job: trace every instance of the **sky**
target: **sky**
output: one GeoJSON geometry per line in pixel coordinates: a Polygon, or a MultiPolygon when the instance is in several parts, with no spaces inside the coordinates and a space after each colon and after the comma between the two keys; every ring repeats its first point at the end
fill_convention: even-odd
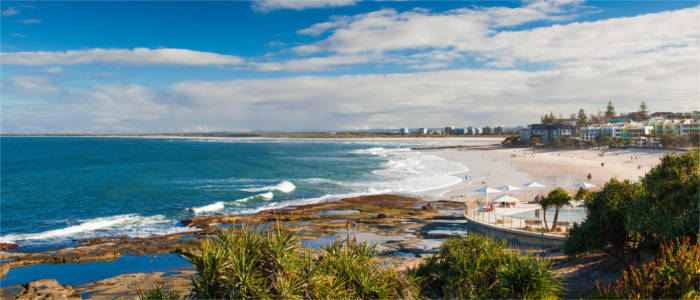
{"type": "Polygon", "coordinates": [[[155,133],[178,132],[359,130],[378,128],[517,125],[535,124],[544,113],[567,116],[581,109],[596,114],[611,100],[618,112],[635,112],[644,101],[651,111],[700,111],[700,7],[697,1],[593,1],[573,0],[481,1],[257,0],[246,1],[184,2],[146,1],[0,2],[0,133],[155,133]]]}

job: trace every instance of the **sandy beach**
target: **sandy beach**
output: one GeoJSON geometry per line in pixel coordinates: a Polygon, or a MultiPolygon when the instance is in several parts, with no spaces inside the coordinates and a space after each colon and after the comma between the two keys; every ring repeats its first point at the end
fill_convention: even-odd
{"type": "Polygon", "coordinates": [[[582,182],[589,182],[600,187],[612,178],[635,181],[645,174],[660,162],[660,158],[666,154],[665,150],[620,149],[607,151],[597,150],[564,150],[558,151],[527,148],[493,148],[485,149],[434,150],[435,154],[452,161],[458,162],[468,167],[470,171],[454,175],[463,178],[461,183],[447,188],[431,191],[432,197],[463,201],[480,197],[473,191],[482,187],[482,181],[489,187],[496,188],[507,184],[520,187],[525,183],[535,181],[544,184],[547,188],[536,190],[523,190],[509,193],[513,195],[520,195],[524,200],[533,197],[535,192],[543,193],[557,187],[574,190],[572,185],[582,182]],[[586,179],[591,173],[591,180],[586,179]]]}

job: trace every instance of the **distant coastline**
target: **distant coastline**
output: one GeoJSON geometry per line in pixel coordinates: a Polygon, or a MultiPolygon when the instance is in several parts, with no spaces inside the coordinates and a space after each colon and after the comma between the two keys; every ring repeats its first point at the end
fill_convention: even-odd
{"type": "Polygon", "coordinates": [[[328,138],[332,139],[341,138],[399,138],[401,139],[414,138],[504,138],[510,135],[480,135],[476,136],[464,135],[402,135],[386,132],[342,132],[338,133],[316,132],[291,132],[289,133],[155,133],[133,134],[127,133],[105,134],[94,133],[86,134],[72,134],[68,133],[54,134],[0,134],[0,137],[132,137],[175,138],[223,137],[242,138],[328,138]]]}

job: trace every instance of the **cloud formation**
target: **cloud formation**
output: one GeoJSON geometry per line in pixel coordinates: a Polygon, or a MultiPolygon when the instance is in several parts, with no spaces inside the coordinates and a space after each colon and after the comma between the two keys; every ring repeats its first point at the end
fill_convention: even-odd
{"type": "Polygon", "coordinates": [[[37,66],[50,65],[67,65],[99,63],[110,63],[136,65],[184,65],[195,66],[218,65],[239,65],[245,62],[241,57],[236,56],[182,49],[163,48],[159,49],[140,48],[128,49],[109,49],[96,48],[85,50],[59,51],[43,51],[9,52],[0,53],[1,64],[12,65],[37,66]]]}
{"type": "Polygon", "coordinates": [[[621,60],[602,60],[590,65],[570,65],[559,69],[535,71],[468,69],[411,73],[331,76],[302,76],[285,78],[217,81],[180,81],[164,91],[134,84],[97,86],[85,91],[55,91],[58,96],[42,103],[3,105],[3,129],[7,132],[66,132],[67,128],[79,129],[83,132],[178,132],[199,127],[220,131],[246,128],[256,130],[333,130],[355,128],[396,128],[400,127],[481,126],[498,124],[519,125],[535,122],[537,116],[551,110],[557,113],[574,113],[581,107],[591,114],[612,100],[618,112],[635,111],[643,100],[651,110],[692,111],[700,108],[694,99],[699,99],[696,49],[670,48],[657,52],[640,53],[621,60]]]}
{"type": "Polygon", "coordinates": [[[666,47],[682,47],[698,45],[700,31],[697,26],[687,26],[694,23],[700,13],[700,7],[622,18],[540,27],[527,30],[509,30],[508,27],[541,20],[557,20],[577,13],[569,3],[548,2],[532,2],[527,6],[516,8],[457,9],[443,13],[432,13],[426,10],[416,10],[400,13],[392,9],[386,9],[350,17],[334,17],[331,21],[315,24],[297,32],[301,34],[316,35],[330,33],[327,37],[319,41],[295,47],[295,51],[303,54],[326,53],[353,55],[364,53],[380,53],[384,56],[402,56],[401,51],[432,51],[436,50],[450,51],[464,57],[490,62],[492,67],[513,67],[517,62],[532,63],[557,63],[590,59],[603,59],[626,56],[641,52],[652,51],[666,47]]]}
{"type": "Polygon", "coordinates": [[[301,10],[313,8],[325,8],[345,6],[353,5],[360,0],[253,0],[252,8],[257,11],[266,12],[277,10],[286,9],[301,10]]]}
{"type": "Polygon", "coordinates": [[[35,71],[14,75],[3,86],[3,96],[14,98],[37,96],[34,102],[4,102],[2,106],[3,132],[179,132],[189,130],[332,130],[358,128],[375,128],[507,125],[523,125],[537,121],[537,116],[547,112],[574,113],[581,107],[591,114],[612,100],[619,112],[636,110],[643,100],[651,110],[680,111],[700,110],[699,63],[700,29],[695,25],[700,7],[588,22],[556,23],[581,13],[580,2],[532,1],[520,8],[466,8],[437,13],[422,8],[404,12],[387,9],[351,16],[337,16],[297,31],[315,41],[293,48],[300,54],[286,60],[276,60],[276,56],[245,60],[237,56],[181,49],[94,49],[60,52],[3,52],[0,57],[4,65],[45,66],[35,71]],[[235,66],[246,72],[313,72],[331,70],[349,70],[352,75],[279,77],[275,74],[263,79],[198,80],[193,75],[158,88],[132,82],[125,76],[117,83],[104,79],[88,86],[60,85],[55,74],[65,72],[67,78],[74,64],[176,65],[181,66],[235,66]],[[550,24],[526,29],[517,26],[536,21],[550,24]],[[379,69],[387,64],[394,69],[390,72],[379,69]],[[369,71],[355,66],[377,66],[369,71]]]}

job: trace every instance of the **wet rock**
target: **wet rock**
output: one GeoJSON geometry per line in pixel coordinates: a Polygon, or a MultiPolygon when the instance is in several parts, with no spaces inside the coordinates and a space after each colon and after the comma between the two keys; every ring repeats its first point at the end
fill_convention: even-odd
{"type": "Polygon", "coordinates": [[[74,295],[75,291],[68,285],[61,285],[54,279],[39,279],[22,285],[22,290],[16,295],[15,299],[81,299],[79,295],[74,295]]]}
{"type": "Polygon", "coordinates": [[[19,246],[19,245],[12,243],[0,243],[0,251],[5,251],[18,248],[19,246]]]}

